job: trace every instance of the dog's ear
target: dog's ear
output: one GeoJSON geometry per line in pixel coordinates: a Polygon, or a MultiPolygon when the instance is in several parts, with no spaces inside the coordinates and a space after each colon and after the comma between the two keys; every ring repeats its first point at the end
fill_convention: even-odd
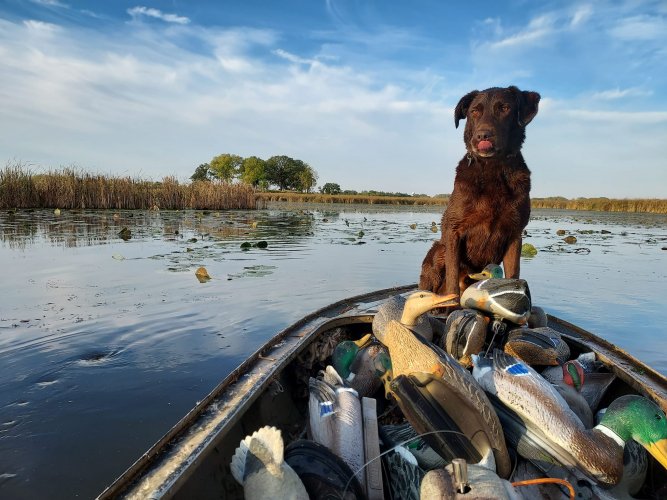
{"type": "Polygon", "coordinates": [[[520,126],[524,127],[529,124],[536,115],[538,111],[538,104],[541,97],[539,93],[530,91],[521,91],[515,86],[508,87],[515,95],[517,99],[518,109],[518,122],[520,126]]]}
{"type": "Polygon", "coordinates": [[[461,98],[457,105],[455,109],[454,115],[455,121],[455,127],[458,129],[459,121],[466,118],[468,109],[472,101],[480,92],[476,90],[467,94],[461,98]]]}

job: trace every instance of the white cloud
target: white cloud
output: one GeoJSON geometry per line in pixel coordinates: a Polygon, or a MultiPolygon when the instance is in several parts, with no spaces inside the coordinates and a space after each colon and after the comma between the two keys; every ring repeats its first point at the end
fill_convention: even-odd
{"type": "Polygon", "coordinates": [[[572,16],[570,23],[570,27],[576,28],[584,24],[589,20],[593,13],[593,8],[589,5],[584,5],[577,8],[577,9],[572,16]]]}
{"type": "Polygon", "coordinates": [[[646,90],[636,87],[621,89],[619,88],[611,89],[594,93],[592,96],[593,99],[609,100],[613,100],[620,99],[627,97],[645,97],[653,95],[653,91],[646,90]]]}
{"type": "Polygon", "coordinates": [[[29,0],[33,3],[45,6],[52,7],[65,8],[69,8],[70,6],[69,5],[64,3],[57,0],[29,0]]]}
{"type": "Polygon", "coordinates": [[[137,18],[143,16],[159,19],[168,23],[185,24],[191,23],[189,17],[179,16],[175,14],[164,13],[158,9],[141,6],[136,6],[127,10],[127,13],[134,18],[137,18]]]}
{"type": "Polygon", "coordinates": [[[645,15],[638,15],[625,18],[616,23],[610,30],[611,35],[622,40],[635,40],[639,41],[656,40],[663,40],[667,39],[667,19],[664,17],[645,15]]]}
{"type": "Polygon", "coordinates": [[[516,33],[489,44],[489,48],[494,49],[499,49],[509,47],[518,47],[527,45],[531,45],[545,38],[554,33],[555,29],[555,18],[551,15],[542,15],[531,20],[526,28],[516,33]]]}

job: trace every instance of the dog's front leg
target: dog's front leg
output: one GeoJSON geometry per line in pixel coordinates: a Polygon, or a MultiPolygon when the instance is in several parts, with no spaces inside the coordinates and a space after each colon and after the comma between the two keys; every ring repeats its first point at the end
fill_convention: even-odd
{"type": "MultiPolygon", "coordinates": [[[[443,235],[445,250],[445,273],[444,294],[460,294],[459,282],[460,268],[460,248],[461,240],[459,235],[454,231],[448,231],[443,235]]],[[[441,289],[439,293],[444,293],[441,289]]]]}
{"type": "Polygon", "coordinates": [[[505,277],[510,278],[519,278],[520,272],[520,260],[522,241],[521,235],[511,241],[503,258],[503,264],[505,277]]]}

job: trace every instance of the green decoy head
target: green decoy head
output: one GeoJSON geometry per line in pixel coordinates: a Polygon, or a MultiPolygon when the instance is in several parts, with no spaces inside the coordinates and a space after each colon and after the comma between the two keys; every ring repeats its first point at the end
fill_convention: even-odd
{"type": "Polygon", "coordinates": [[[372,335],[368,334],[356,341],[348,340],[340,342],[336,347],[332,355],[332,365],[344,381],[350,374],[350,369],[353,362],[359,351],[369,343],[370,343],[372,335]]]}
{"type": "Polygon", "coordinates": [[[614,400],[607,409],[598,426],[606,427],[623,440],[627,441],[632,438],[643,446],[667,470],[667,417],[664,411],[658,407],[655,403],[644,397],[635,395],[627,395],[614,400]]]}
{"type": "Polygon", "coordinates": [[[481,280],[493,278],[503,278],[504,276],[503,270],[501,266],[497,264],[487,264],[481,272],[467,275],[474,280],[481,280]]]}
{"type": "Polygon", "coordinates": [[[563,375],[563,382],[568,385],[572,387],[578,391],[581,391],[582,386],[584,383],[584,371],[582,365],[578,361],[574,360],[569,360],[562,365],[563,375]]]}

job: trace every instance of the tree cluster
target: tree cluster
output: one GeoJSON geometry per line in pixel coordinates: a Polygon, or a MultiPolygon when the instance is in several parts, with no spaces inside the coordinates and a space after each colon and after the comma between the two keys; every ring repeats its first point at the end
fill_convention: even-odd
{"type": "Polygon", "coordinates": [[[235,180],[264,189],[274,186],[281,190],[292,190],[310,192],[316,185],[318,176],[315,170],[302,160],[294,159],[284,155],[274,156],[266,160],[253,156],[246,158],[231,154],[222,154],[214,157],[209,163],[199,165],[195,170],[194,174],[190,177],[193,181],[197,180],[208,181],[215,179],[219,179],[225,182],[231,182],[235,180]]]}

